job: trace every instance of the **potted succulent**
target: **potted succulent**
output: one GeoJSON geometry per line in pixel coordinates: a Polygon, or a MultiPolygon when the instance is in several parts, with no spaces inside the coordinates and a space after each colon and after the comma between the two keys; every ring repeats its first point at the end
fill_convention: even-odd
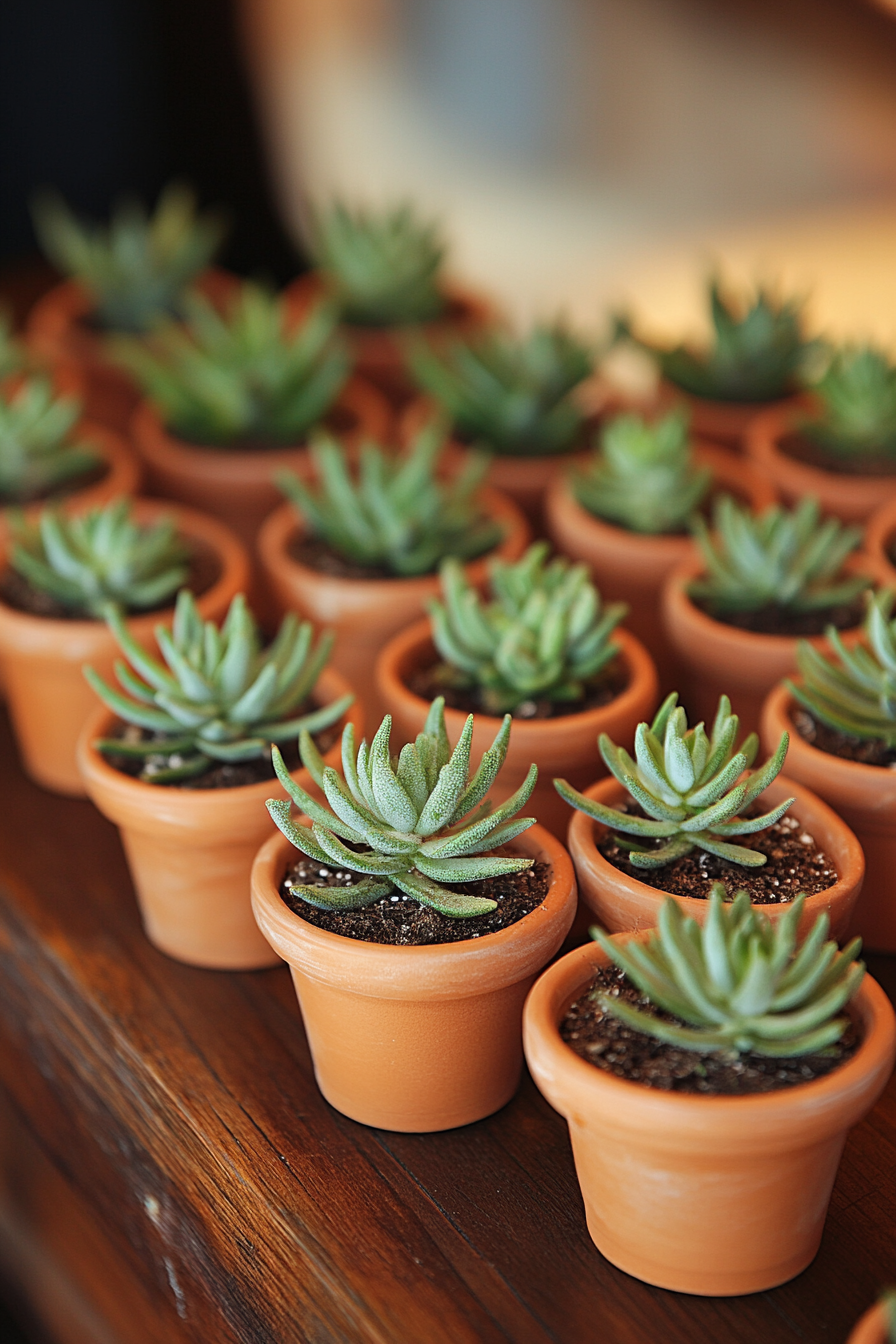
{"type": "Polygon", "coordinates": [[[537,973],[558,950],[575,914],[575,888],[570,861],[561,845],[530,818],[517,816],[530,796],[538,770],[532,765],[521,788],[493,811],[485,800],[501,768],[512,730],[506,715],[494,742],[472,769],[473,716],[452,751],[448,743],[441,699],[429,708],[423,731],[394,758],[390,753],[391,720],[386,716],[369,745],[346,728],[342,744],[343,777],[324,764],[305,733],[300,745],[303,762],[327,799],[324,807],[289,776],[275,754],[278,778],[311,825],[292,819],[287,801],[267,804],[282,834],[268,842],[259,854],[252,875],[253,905],[259,927],[291,969],[319,1085],[329,1103],[361,1123],[394,1130],[434,1131],[471,1123],[506,1105],[518,1087],[522,1063],[521,1005],[537,973]]]}
{"type": "Polygon", "coordinates": [[[751,423],[746,442],[751,457],[784,499],[792,503],[809,494],[819,499],[825,511],[850,522],[863,522],[887,499],[896,493],[896,366],[885,353],[870,346],[847,346],[833,351],[824,373],[811,384],[811,396],[806,405],[768,411],[751,423]]]}
{"type": "Polygon", "coordinates": [[[801,946],[797,946],[798,903],[774,926],[741,895],[728,905],[715,892],[704,927],[685,917],[672,899],[663,906],[658,931],[605,937],[560,959],[539,979],[524,1007],[524,1042],[530,1070],[547,1099],[567,1119],[590,1235],[611,1263],[646,1282],[677,1291],[715,1296],[753,1293],[787,1281],[809,1265],[817,1251],[846,1133],[872,1108],[889,1079],[896,1050],[896,1022],[888,998],[856,960],[856,942],[838,953],[822,914],[801,946]]]}
{"type": "Polygon", "coordinates": [[[860,594],[872,583],[860,555],[853,555],[861,540],[861,529],[842,525],[836,518],[820,519],[817,501],[807,498],[791,510],[776,505],[757,515],[725,496],[713,508],[712,530],[697,516],[693,528],[700,555],[682,562],[666,579],[662,596],[664,629],[682,667],[683,697],[693,717],[710,718],[721,693],[729,693],[743,725],[750,730],[758,727],[761,705],[770,688],[795,668],[797,641],[802,635],[820,639],[828,623],[849,631],[861,624],[863,608],[860,594]]]}
{"type": "Polygon", "coordinates": [[[724,490],[739,497],[756,511],[775,503],[774,491],[750,465],[732,454],[691,437],[687,414],[679,408],[652,422],[634,412],[613,417],[601,428],[599,445],[579,467],[554,478],[547,495],[545,514],[549,536],[560,551],[586,563],[606,600],[623,600],[629,604],[628,627],[649,646],[662,682],[675,683],[675,659],[664,635],[660,614],[660,592],[668,572],[695,551],[689,528],[692,515],[709,506],[714,494],[724,490]]]}
{"type": "MultiPolygon", "coordinates": [[[[325,667],[331,640],[326,634],[315,642],[311,625],[286,616],[273,643],[263,648],[259,630],[242,594],[235,595],[223,623],[203,620],[189,591],[179,592],[172,628],[156,627],[164,665],[134,640],[118,611],[109,611],[109,627],[128,662],[115,665],[121,692],[89,666],[84,671],[103,703],[85,726],[78,745],[79,762],[88,795],[103,814],[119,826],[147,936],[164,953],[188,964],[220,969],[249,969],[274,964],[277,959],[255,926],[250,909],[249,878],[254,855],[273,827],[263,805],[272,788],[271,743],[295,743],[300,732],[322,734],[328,765],[338,760],[338,722],[344,720],[354,697],[342,677],[325,667]]],[[[312,785],[296,754],[291,767],[306,786],[312,785]]]]}
{"type": "Polygon", "coordinates": [[[847,1344],[892,1344],[896,1339],[896,1294],[892,1289],[883,1294],[874,1305],[861,1318],[850,1335],[847,1344]]]}
{"type": "Polygon", "coordinates": [[[331,297],[339,307],[342,333],[349,345],[357,370],[398,404],[414,392],[406,367],[403,337],[411,327],[422,327],[428,339],[438,345],[451,335],[466,335],[486,323],[493,314],[486,300],[458,287],[444,277],[445,244],[435,223],[419,218],[410,204],[400,204],[381,211],[349,207],[338,200],[315,214],[309,243],[317,264],[314,271],[297,279],[287,290],[287,299],[294,311],[301,313],[323,296],[331,297]]]}
{"type": "Polygon", "coordinates": [[[223,294],[231,282],[227,274],[206,270],[223,237],[223,225],[214,215],[197,213],[193,192],[177,183],[164,189],[151,216],[138,202],[121,203],[106,227],[81,223],[58,196],[46,193],[35,206],[35,228],[48,259],[68,278],[41,297],[30,312],[26,335],[30,349],[53,365],[77,366],[85,380],[88,415],[118,430],[126,430],[139,395],[128,376],[108,358],[107,338],[114,332],[146,333],[161,319],[176,315],[186,289],[197,280],[213,295],[223,294]]]}
{"type": "Polygon", "coordinates": [[[634,637],[618,627],[626,611],[623,604],[604,606],[583,565],[572,565],[560,556],[548,561],[548,543],[535,543],[515,564],[495,558],[488,565],[490,596],[484,600],[456,561],[446,560],[441,569],[442,599],[429,602],[430,618],[404,629],[385,646],[375,666],[379,696],[402,734],[410,738],[422,728],[433,693],[447,698],[446,720],[450,740],[459,740],[467,711],[477,711],[476,750],[483,750],[498,728],[500,715],[508,711],[514,718],[514,743],[493,796],[499,800],[518,788],[532,759],[537,763],[543,782],[536,787],[532,802],[543,826],[562,837],[567,815],[549,780],[563,771],[582,786],[593,777],[593,743],[604,729],[628,738],[642,714],[649,713],[657,700],[656,674],[648,653],[634,637]]]}
{"type": "Polygon", "coordinates": [[[775,922],[787,913],[798,894],[806,895],[801,935],[822,911],[829,917],[835,937],[844,935],[863,882],[864,860],[858,841],[843,821],[815,795],[781,775],[790,736],[783,730],[763,768],[750,772],[759,744],[754,732],[736,749],[739,722],[723,695],[709,734],[701,723],[691,730],[674,692],[667,697],[651,724],[640,722],[635,735],[635,759],[603,733],[598,746],[610,776],[581,793],[560,778],[554,782],[559,795],[576,810],[570,822],[568,844],[576,868],[580,897],[602,926],[614,933],[655,927],[665,898],[671,893],[689,916],[701,924],[708,914],[707,894],[718,880],[731,897],[739,887],[775,922]]]}
{"type": "Polygon", "coordinates": [[[153,630],[158,622],[171,623],[176,592],[186,583],[195,588],[200,611],[211,618],[222,616],[234,594],[245,585],[249,566],[242,546],[224,526],[193,511],[142,500],[134,502],[122,498],[75,515],[45,509],[36,521],[16,524],[0,572],[0,656],[11,717],[25,768],[38,783],[57,792],[82,796],[84,789],[75,759],[75,746],[83,724],[97,703],[80,670],[86,659],[111,676],[117,646],[103,619],[108,603],[118,603],[127,617],[131,638],[147,646],[153,645],[153,630]]]}
{"type": "Polygon", "coordinates": [[[869,571],[874,577],[876,583],[885,588],[896,588],[896,499],[883,502],[869,517],[865,529],[863,548],[869,571]]]}
{"type": "Polygon", "coordinates": [[[465,561],[473,583],[481,583],[485,572],[483,555],[491,552],[509,559],[516,559],[528,543],[528,526],[516,506],[497,492],[480,488],[487,461],[474,456],[453,478],[438,475],[437,465],[445,434],[434,421],[421,430],[407,452],[397,457],[372,441],[363,444],[353,473],[346,450],[334,439],[320,436],[309,452],[316,480],[280,474],[277,481],[290,500],[270,515],[258,536],[258,553],[267,583],[282,610],[294,609],[336,628],[334,663],[356,687],[373,719],[381,715],[371,675],[374,658],[389,638],[420,615],[427,599],[438,591],[437,567],[443,556],[454,555],[465,561]]]}
{"type": "Polygon", "coordinates": [[[867,879],[850,928],[860,931],[868,946],[881,951],[896,951],[896,907],[891,896],[893,867],[896,862],[896,774],[891,766],[896,759],[896,622],[892,618],[893,593],[885,592],[869,598],[862,642],[850,648],[833,627],[826,634],[834,659],[807,642],[799,645],[797,660],[800,676],[773,689],[762,711],[762,733],[765,740],[785,729],[793,733],[789,769],[794,778],[807,785],[835,809],[855,832],[866,855],[867,879]]]}

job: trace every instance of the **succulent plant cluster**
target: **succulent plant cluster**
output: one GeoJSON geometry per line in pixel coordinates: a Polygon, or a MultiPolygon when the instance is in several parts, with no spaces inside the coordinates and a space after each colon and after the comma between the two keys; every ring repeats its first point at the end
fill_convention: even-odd
{"type": "Polygon", "coordinates": [[[418,218],[410,204],[401,204],[380,213],[361,208],[353,210],[338,200],[317,214],[312,232],[312,251],[346,322],[374,326],[391,326],[423,322],[438,317],[446,304],[440,288],[440,275],[446,248],[437,225],[418,218]]]}
{"type": "Polygon", "coordinates": [[[119,339],[114,346],[117,356],[137,378],[171,429],[190,441],[218,446],[295,443],[329,411],[348,375],[350,362],[346,349],[334,337],[338,317],[332,305],[319,304],[298,324],[291,324],[285,301],[248,280],[240,286],[223,313],[196,291],[184,299],[185,323],[166,325],[146,341],[119,339]]]}
{"type": "Polygon", "coordinates": [[[711,530],[700,516],[693,520],[693,529],[705,567],[705,576],[689,585],[690,596],[706,603],[711,612],[718,614],[761,610],[768,605],[793,612],[817,611],[851,603],[870,582],[865,575],[844,573],[845,560],[861,543],[862,528],[845,525],[836,518],[821,519],[817,500],[805,497],[793,510],[777,504],[756,515],[727,495],[716,500],[711,530]]]}
{"type": "Polygon", "coordinates": [[[299,739],[302,761],[326,797],[327,809],[292,780],[276,749],[273,756],[278,777],[295,805],[311,819],[311,827],[294,823],[287,800],[269,800],[267,806],[277,826],[302,853],[324,865],[334,864],[362,875],[355,885],[337,888],[295,884],[291,889],[310,903],[324,909],[356,909],[370,904],[396,889],[449,917],[470,918],[495,910],[494,900],[451,890],[445,883],[463,884],[530,868],[533,860],[482,853],[505,844],[533,825],[535,819],[516,816],[529,798],[538,774],[533,764],[520,788],[497,809],[485,800],[505,759],[512,724],[508,715],[471,776],[470,759],[474,720],[471,714],[452,752],[444,724],[444,702],[440,697],[432,703],[422,732],[394,758],[390,754],[391,716],[385,716],[369,746],[365,738],[356,751],[353,726],[347,724],[342,737],[343,776],[325,765],[306,730],[299,739]]]}
{"type": "Polygon", "coordinates": [[[822,375],[811,386],[820,404],[818,416],[802,419],[799,427],[803,434],[831,454],[842,457],[896,453],[896,367],[886,353],[869,345],[843,347],[835,351],[822,375]]]}
{"type": "Polygon", "coordinates": [[[71,516],[45,508],[35,524],[13,519],[10,565],[37,591],[45,593],[70,611],[102,619],[110,603],[116,603],[130,612],[155,608],[174,596],[189,574],[189,548],[179,535],[172,516],[142,526],[133,516],[130,501],[121,497],[104,506],[71,516]]]}
{"type": "Polygon", "coordinates": [[[81,412],[81,403],[77,398],[57,395],[49,379],[40,375],[27,377],[14,389],[0,391],[0,502],[18,503],[45,496],[60,490],[98,466],[101,456],[85,442],[79,442],[74,431],[81,412]]]}
{"type": "Polygon", "coordinates": [[[449,417],[458,433],[500,454],[536,457],[570,451],[579,435],[586,415],[571,392],[593,371],[593,352],[558,323],[552,326],[537,325],[526,338],[518,340],[500,331],[488,332],[468,342],[455,342],[442,353],[436,353],[420,339],[408,343],[408,360],[413,376],[449,417]]]}
{"type": "Polygon", "coordinates": [[[407,453],[399,457],[370,442],[363,444],[358,455],[357,475],[353,477],[344,448],[335,440],[320,434],[309,450],[317,479],[315,485],[285,471],[277,474],[278,485],[300,512],[312,533],[343,557],[365,567],[383,567],[395,575],[408,576],[431,573],[445,556],[454,555],[466,560],[493,548],[501,539],[501,526],[484,515],[476,497],[488,466],[487,458],[472,453],[464,469],[451,479],[439,479],[434,469],[444,443],[444,429],[434,421],[418,434],[407,453]]]}
{"type": "Polygon", "coordinates": [[[767,862],[765,854],[732,842],[739,836],[759,832],[774,824],[795,801],[791,797],[763,815],[747,817],[742,815],[781,771],[790,739],[783,733],[776,751],[760,769],[746,774],[756,758],[759,743],[754,732],[734,751],[739,722],[726,696],[721,696],[710,736],[701,722],[689,730],[685,710],[677,705],[677,693],[673,692],[665,699],[651,725],[639,723],[635,736],[635,759],[603,733],[598,742],[606,766],[646,815],[628,814],[582,795],[564,780],[554,780],[558,793],[573,807],[614,830],[616,843],[629,852],[630,863],[641,869],[658,869],[698,848],[736,865],[758,868],[767,862]],[[643,842],[661,840],[660,846],[648,847],[643,842]]]}
{"type": "Polygon", "coordinates": [[[655,535],[681,532],[704,500],[712,484],[712,469],[696,464],[690,442],[688,416],[680,409],[652,423],[638,414],[619,415],[610,420],[602,430],[599,449],[585,466],[571,474],[571,486],[577,502],[594,515],[636,533],[655,535]]]}
{"type": "Polygon", "coordinates": [[[297,712],[309,699],[332,646],[332,635],[324,634],[315,644],[312,626],[288,613],[272,643],[264,649],[258,628],[242,594],[234,597],[222,626],[203,620],[189,591],[183,588],[178,595],[172,631],[158,625],[155,635],[166,664],[159,662],[133,638],[119,608],[107,611],[107,621],[130,665],[118,662],[115,672],[126,695],[112,687],[89,666],[84,675],[105,704],[126,723],[147,731],[148,736],[101,739],[94,744],[103,753],[136,757],[145,763],[140,779],[156,784],[172,784],[204,773],[212,763],[248,761],[266,755],[272,743],[295,739],[301,732],[316,733],[338,721],[353,699],[350,695],[305,713],[297,712]]]}
{"type": "Polygon", "coordinates": [[[840,953],[834,941],[825,941],[829,925],[827,913],[819,916],[799,948],[796,933],[806,897],[799,896],[776,924],[752,906],[745,890],[726,904],[722,883],[713,884],[705,926],[701,927],[670,896],[660,909],[659,928],[644,942],[614,940],[596,928],[593,935],[610,958],[655,1006],[678,1018],[684,1026],[665,1020],[603,992],[597,995],[601,1007],[630,1027],[677,1047],[703,1052],[756,1053],[773,1057],[794,1057],[823,1050],[841,1039],[848,1019],[836,1016],[858,990],[866,968],[857,959],[862,940],[854,938],[840,953]]]}
{"type": "Polygon", "coordinates": [[[539,697],[559,701],[577,699],[619,651],[610,636],[627,611],[625,604],[613,604],[604,608],[584,564],[573,565],[561,556],[548,561],[549,544],[538,541],[515,564],[495,559],[489,565],[491,600],[487,602],[467,580],[459,563],[447,559],[441,567],[442,601],[434,600],[429,604],[434,642],[450,673],[453,685],[478,688],[483,708],[490,713],[518,710],[523,702],[539,697]]]}
{"type": "Polygon", "coordinates": [[[162,318],[176,313],[185,289],[210,262],[224,235],[223,223],[213,215],[197,213],[195,194],[183,185],[171,184],[162,192],[152,215],[136,200],[120,203],[107,227],[79,222],[59,195],[46,193],[36,201],[33,213],[36,231],[46,256],[66,275],[76,278],[93,297],[96,320],[110,331],[144,333],[162,318]]]}

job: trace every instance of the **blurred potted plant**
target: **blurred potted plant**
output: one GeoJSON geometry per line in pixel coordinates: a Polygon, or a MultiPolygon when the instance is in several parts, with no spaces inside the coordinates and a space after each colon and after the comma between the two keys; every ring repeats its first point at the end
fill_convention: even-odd
{"type": "Polygon", "coordinates": [[[892,1344],[896,1339],[896,1293],[892,1290],[887,1290],[878,1300],[862,1317],[850,1335],[847,1344],[892,1344]]]}

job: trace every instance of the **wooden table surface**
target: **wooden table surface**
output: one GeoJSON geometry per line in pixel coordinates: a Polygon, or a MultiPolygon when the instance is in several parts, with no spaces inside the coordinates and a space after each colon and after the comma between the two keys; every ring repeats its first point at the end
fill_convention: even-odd
{"type": "MultiPolygon", "coordinates": [[[[15,1285],[56,1344],[299,1344],[499,1344],[681,1344],[845,1341],[851,1325],[884,1285],[896,1279],[896,1084],[848,1141],[820,1253],[811,1268],[786,1287],[739,1299],[699,1299],[646,1287],[605,1262],[588,1238],[564,1124],[526,1079],[516,1099],[495,1117],[453,1132],[418,1137],[368,1129],[337,1114],[319,1096],[287,969],[236,975],[188,969],[157,953],[143,938],[117,833],[87,802],[58,799],[30,784],[21,772],[4,718],[0,727],[0,1172],[0,1272],[15,1285]]],[[[873,972],[896,993],[896,962],[872,957],[873,972]]]]}

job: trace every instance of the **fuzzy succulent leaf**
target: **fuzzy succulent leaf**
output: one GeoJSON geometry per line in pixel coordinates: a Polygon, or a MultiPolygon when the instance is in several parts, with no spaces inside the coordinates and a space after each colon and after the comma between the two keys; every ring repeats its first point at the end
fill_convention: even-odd
{"type": "Polygon", "coordinates": [[[41,374],[25,377],[19,386],[10,391],[0,390],[0,502],[10,504],[23,503],[58,492],[97,467],[101,461],[99,454],[86,442],[77,437],[75,426],[81,414],[81,403],[78,398],[56,395],[49,379],[41,374]]]}
{"type": "Polygon", "coordinates": [[[728,903],[722,883],[713,884],[706,923],[702,928],[670,896],[660,909],[659,928],[643,943],[613,939],[596,927],[591,933],[613,962],[640,989],[652,1005],[680,1019],[681,1024],[669,1022],[606,993],[596,994],[601,1007],[630,1027],[673,1045],[701,1052],[757,1053],[775,1057],[799,1056],[832,1046],[842,1036],[848,1020],[836,1016],[857,991],[866,969],[857,959],[862,940],[855,939],[839,953],[834,942],[826,942],[828,914],[820,914],[801,948],[797,949],[797,929],[806,897],[799,895],[777,924],[751,905],[747,891],[741,891],[728,903]]]}
{"type": "Polygon", "coordinates": [[[896,451],[896,367],[886,353],[869,345],[847,345],[835,351],[822,375],[812,383],[812,390],[820,403],[819,414],[798,420],[799,432],[839,459],[872,455],[893,455],[896,451]]]}
{"type": "MultiPolygon", "coordinates": [[[[344,778],[332,769],[322,770],[305,733],[300,742],[303,763],[324,791],[330,811],[291,779],[275,747],[273,755],[276,773],[296,807],[310,817],[311,828],[292,822],[288,805],[271,799],[267,805],[273,819],[294,846],[311,858],[367,875],[382,877],[389,885],[357,903],[368,904],[395,888],[450,917],[469,918],[496,909],[495,901],[449,890],[443,883],[467,883],[531,868],[532,860],[481,853],[505,843],[533,824],[535,819],[516,817],[536,785],[537,769],[533,764],[522,786],[498,808],[479,807],[484,779],[491,786],[506,752],[510,723],[509,715],[471,778],[470,755],[474,719],[470,715],[455,749],[450,749],[444,722],[444,700],[433,701],[423,732],[403,747],[396,761],[390,751],[391,716],[384,717],[369,748],[365,740],[356,751],[352,725],[344,730],[342,748],[344,778]]],[[[345,908],[345,888],[292,887],[320,908],[345,908]]]]}

